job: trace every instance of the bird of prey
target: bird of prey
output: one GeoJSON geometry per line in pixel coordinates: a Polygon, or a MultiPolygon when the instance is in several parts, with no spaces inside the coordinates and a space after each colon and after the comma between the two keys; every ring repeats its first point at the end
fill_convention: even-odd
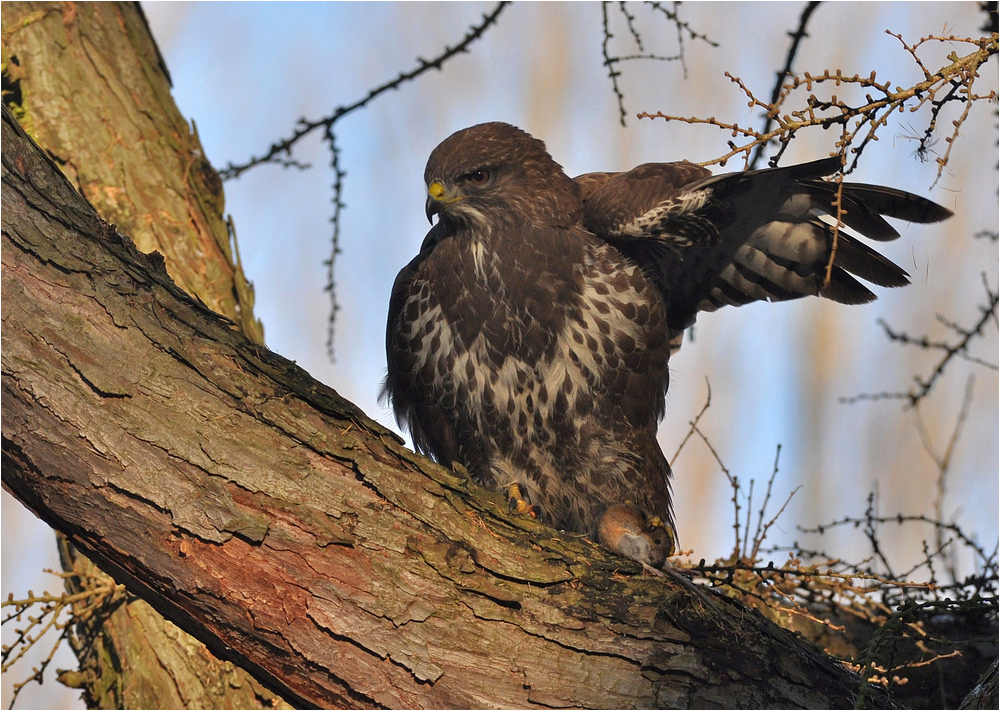
{"type": "Polygon", "coordinates": [[[857,278],[886,288],[908,284],[907,273],[847,232],[847,228],[879,242],[899,236],[883,216],[921,223],[941,221],[952,213],[927,199],[887,187],[823,180],[841,168],[837,157],[794,166],[718,175],[689,162],[646,164],[622,173],[589,173],[571,180],[538,140],[510,124],[492,122],[457,131],[434,149],[425,168],[427,218],[433,222],[417,256],[397,275],[390,300],[387,330],[387,375],[384,388],[400,425],[408,428],[417,449],[445,465],[461,463],[480,484],[503,492],[509,488],[552,526],[598,538],[602,515],[622,504],[648,521],[641,535],[600,537],[620,554],[660,564],[664,556],[616,541],[652,540],[659,526],[673,539],[670,468],[655,438],[668,386],[668,359],[699,312],[758,300],[781,301],[813,294],[851,305],[876,298],[857,278]]]}

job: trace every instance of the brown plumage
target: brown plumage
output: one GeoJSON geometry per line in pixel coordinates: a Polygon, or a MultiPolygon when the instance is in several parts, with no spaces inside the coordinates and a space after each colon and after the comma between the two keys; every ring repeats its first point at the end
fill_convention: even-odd
{"type": "MultiPolygon", "coordinates": [[[[852,274],[886,287],[907,283],[904,271],[840,229],[834,251],[832,228],[818,218],[829,211],[837,186],[820,179],[838,170],[836,158],[779,169],[715,176],[692,163],[647,164],[621,174],[593,173],[570,180],[540,142],[511,125],[489,122],[454,133],[434,150],[427,164],[428,216],[439,215],[416,257],[398,274],[391,297],[387,331],[388,372],[384,388],[399,422],[410,430],[416,447],[445,464],[460,461],[480,483],[500,491],[515,482],[552,526],[593,535],[608,506],[626,502],[673,527],[668,465],[656,441],[656,425],[663,413],[670,351],[699,311],[761,299],[782,300],[813,294],[852,304],[875,298],[852,274]]],[[[897,236],[880,214],[923,223],[943,219],[951,213],[928,200],[888,188],[843,184],[844,223],[879,241],[897,236]]]]}

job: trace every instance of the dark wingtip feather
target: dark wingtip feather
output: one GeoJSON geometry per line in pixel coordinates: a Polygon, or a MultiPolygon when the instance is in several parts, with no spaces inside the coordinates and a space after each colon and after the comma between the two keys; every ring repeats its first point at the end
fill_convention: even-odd
{"type": "Polygon", "coordinates": [[[839,217],[844,224],[871,239],[877,241],[891,241],[896,239],[900,236],[898,231],[891,225],[876,211],[872,210],[854,194],[845,193],[842,203],[844,207],[839,217]]]}
{"type": "Polygon", "coordinates": [[[933,223],[942,221],[952,216],[952,211],[924,197],[889,187],[856,183],[844,183],[844,189],[846,194],[882,215],[915,223],[933,223]]]}
{"type": "MultiPolygon", "coordinates": [[[[928,199],[900,190],[883,186],[844,182],[842,198],[843,211],[840,216],[842,223],[875,241],[890,241],[899,237],[899,232],[885,220],[882,216],[918,223],[930,223],[942,221],[953,215],[952,211],[928,199]]],[[[835,182],[809,180],[801,183],[811,195],[816,208],[833,215],[834,211],[832,203],[838,187],[835,182]]]]}
{"type": "Polygon", "coordinates": [[[743,175],[751,175],[768,172],[794,180],[803,180],[829,176],[837,172],[842,166],[841,160],[837,155],[804,163],[776,168],[769,168],[747,172],[743,175]]]}
{"type": "Polygon", "coordinates": [[[907,272],[890,260],[871,248],[848,235],[842,232],[838,236],[837,252],[834,260],[834,264],[863,279],[874,284],[885,287],[897,287],[904,286],[910,283],[907,272]]]}
{"type": "Polygon", "coordinates": [[[831,272],[831,277],[827,286],[820,291],[820,296],[830,299],[837,302],[850,305],[868,303],[877,299],[876,295],[841,268],[834,267],[831,272]]]}

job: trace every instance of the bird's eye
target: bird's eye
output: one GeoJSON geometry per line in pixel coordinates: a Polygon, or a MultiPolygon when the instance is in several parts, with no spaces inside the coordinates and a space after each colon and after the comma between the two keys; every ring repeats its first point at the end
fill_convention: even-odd
{"type": "Polygon", "coordinates": [[[481,169],[469,174],[469,180],[476,185],[483,185],[490,179],[491,175],[489,171],[484,169],[481,169]]]}

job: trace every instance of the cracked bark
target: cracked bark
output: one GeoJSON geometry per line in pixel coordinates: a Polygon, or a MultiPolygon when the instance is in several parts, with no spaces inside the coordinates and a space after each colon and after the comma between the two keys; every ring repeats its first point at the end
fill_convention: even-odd
{"type": "Polygon", "coordinates": [[[204,155],[199,141],[172,100],[168,73],[138,3],[95,3],[15,2],[4,8],[3,39],[3,72],[4,102],[13,108],[16,118],[104,219],[117,225],[143,252],[160,251],[175,282],[233,320],[256,341],[263,342],[262,326],[253,316],[253,292],[245,278],[223,217],[224,198],[221,180],[204,155]]]}
{"type": "MultiPolygon", "coordinates": [[[[167,277],[161,258],[143,255],[95,214],[3,109],[3,486],[169,619],[294,702],[315,706],[468,707],[627,707],[644,706],[843,707],[853,704],[860,680],[829,656],[734,601],[702,598],[668,581],[643,577],[637,568],[576,537],[506,514],[503,499],[405,449],[396,437],[296,366],[247,339],[232,323],[186,295],[167,277]]],[[[874,689],[868,701],[886,706],[888,697],[874,689]]]]}
{"type": "MultiPolygon", "coordinates": [[[[223,214],[221,183],[171,98],[169,77],[138,4],[97,3],[93,4],[20,2],[4,5],[2,42],[4,101],[101,216],[132,236],[142,251],[159,250],[177,284],[234,320],[257,341],[262,341],[262,329],[253,316],[253,293],[240,268],[223,214]]],[[[108,605],[77,629],[80,639],[73,644],[81,670],[60,675],[60,681],[83,690],[88,706],[106,708],[254,708],[287,706],[245,672],[211,656],[205,646],[163,618],[145,602],[132,596],[121,605],[108,605]]],[[[107,577],[63,540],[58,541],[65,570],[78,574],[66,583],[72,593],[101,586],[107,577]]]]}

